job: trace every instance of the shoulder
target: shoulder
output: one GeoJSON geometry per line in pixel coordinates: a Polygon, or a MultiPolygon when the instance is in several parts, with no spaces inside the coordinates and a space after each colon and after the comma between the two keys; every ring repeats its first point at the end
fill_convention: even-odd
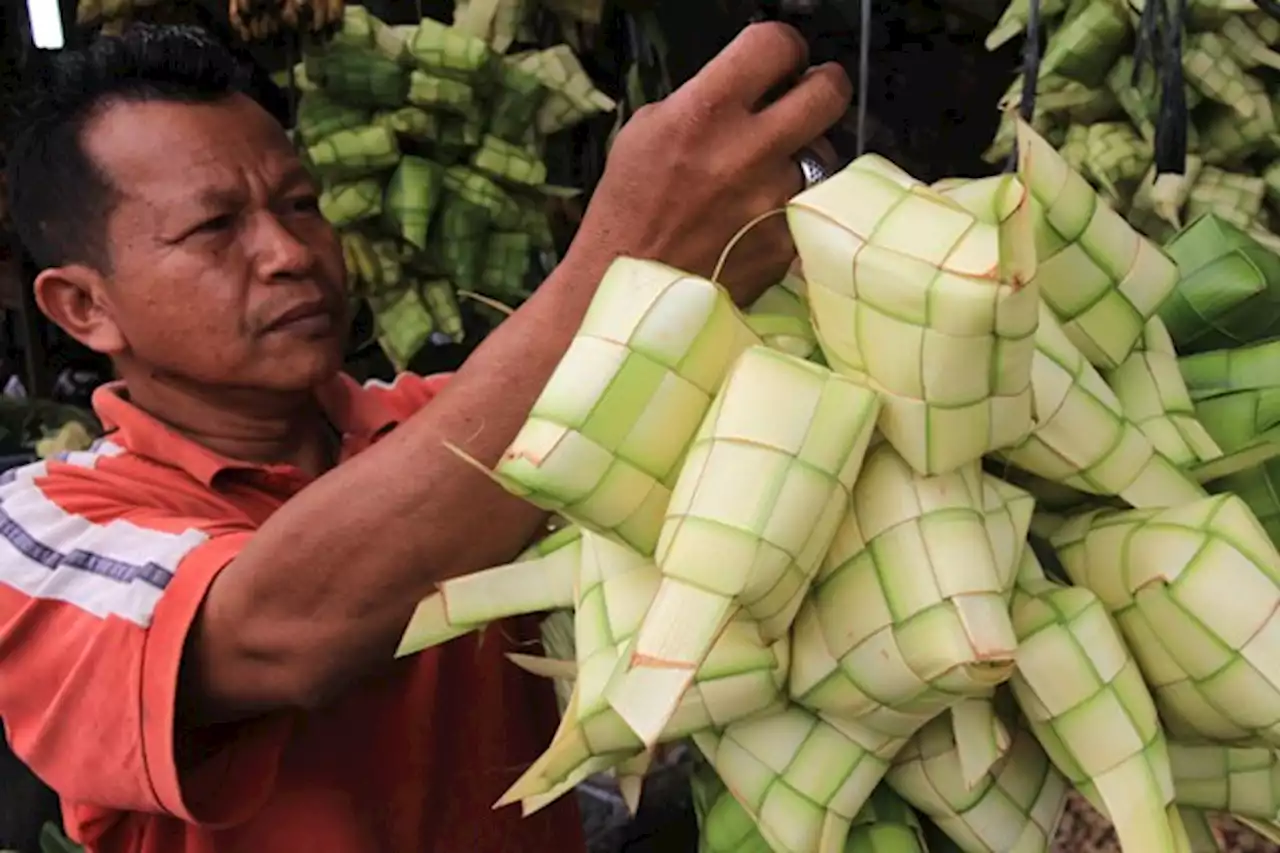
{"type": "Polygon", "coordinates": [[[242,522],[215,507],[193,479],[129,453],[108,441],[102,441],[86,452],[64,454],[0,474],[0,587],[7,587],[7,599],[15,593],[33,600],[62,602],[94,617],[116,616],[139,625],[148,625],[156,604],[183,562],[220,534],[244,531],[242,522]]]}
{"type": "Polygon", "coordinates": [[[393,412],[395,416],[402,419],[411,415],[433,400],[443,389],[453,374],[436,374],[425,376],[404,372],[399,374],[390,382],[375,379],[365,382],[360,388],[360,394],[373,403],[393,412]]]}

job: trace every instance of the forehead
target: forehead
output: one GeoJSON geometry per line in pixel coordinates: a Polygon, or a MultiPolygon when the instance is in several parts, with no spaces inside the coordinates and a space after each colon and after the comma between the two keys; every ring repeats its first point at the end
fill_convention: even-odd
{"type": "Polygon", "coordinates": [[[166,101],[118,102],[106,106],[86,124],[83,141],[86,152],[126,196],[144,196],[159,201],[168,191],[187,194],[202,185],[215,186],[246,177],[269,180],[297,165],[296,154],[281,126],[262,108],[246,96],[235,95],[217,102],[192,104],[166,101]]]}

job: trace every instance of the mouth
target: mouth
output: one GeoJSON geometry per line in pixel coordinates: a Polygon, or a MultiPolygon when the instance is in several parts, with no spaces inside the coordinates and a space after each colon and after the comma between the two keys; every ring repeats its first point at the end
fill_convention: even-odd
{"type": "Polygon", "coordinates": [[[306,334],[324,334],[333,330],[336,326],[335,312],[329,303],[321,301],[315,301],[297,305],[279,315],[264,327],[265,332],[288,332],[306,334]]]}

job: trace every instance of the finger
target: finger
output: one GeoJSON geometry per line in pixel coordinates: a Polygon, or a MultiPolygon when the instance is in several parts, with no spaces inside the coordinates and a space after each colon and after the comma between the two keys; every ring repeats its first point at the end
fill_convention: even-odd
{"type": "Polygon", "coordinates": [[[800,154],[808,154],[817,159],[825,168],[828,174],[834,174],[837,170],[838,155],[833,145],[824,137],[819,137],[801,148],[796,154],[788,158],[789,167],[786,171],[786,180],[782,183],[786,188],[786,201],[790,201],[793,197],[808,188],[806,177],[800,162],[800,154]]]}
{"type": "Polygon", "coordinates": [[[830,171],[834,171],[838,166],[840,158],[834,146],[826,137],[822,136],[812,141],[805,147],[815,155],[830,171]]]}
{"type": "Polygon", "coordinates": [[[820,137],[836,124],[849,108],[852,97],[852,85],[843,68],[837,63],[828,63],[810,69],[791,90],[760,113],[764,133],[775,152],[791,156],[820,137]]]}
{"type": "Polygon", "coordinates": [[[743,238],[726,257],[721,280],[732,292],[737,303],[744,307],[750,304],[769,287],[780,281],[796,260],[796,249],[783,217],[771,217],[743,238]]]}
{"type": "Polygon", "coordinates": [[[802,35],[790,26],[775,22],[751,24],[675,94],[694,98],[709,107],[730,105],[752,109],[774,88],[801,73],[808,63],[808,46],[802,35]]]}

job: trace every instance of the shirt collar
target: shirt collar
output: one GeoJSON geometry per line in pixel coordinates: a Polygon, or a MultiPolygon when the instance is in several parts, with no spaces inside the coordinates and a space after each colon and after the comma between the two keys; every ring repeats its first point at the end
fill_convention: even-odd
{"type": "MultiPolygon", "coordinates": [[[[124,381],[115,381],[104,384],[95,390],[92,397],[93,408],[111,441],[140,456],[185,471],[206,486],[213,487],[214,479],[224,472],[233,470],[284,473],[296,473],[294,466],[260,464],[226,457],[181,434],[131,403],[126,397],[124,381]]],[[[330,421],[342,434],[344,445],[353,440],[362,445],[374,440],[399,423],[395,413],[348,375],[340,373],[316,390],[317,398],[330,421]]]]}

